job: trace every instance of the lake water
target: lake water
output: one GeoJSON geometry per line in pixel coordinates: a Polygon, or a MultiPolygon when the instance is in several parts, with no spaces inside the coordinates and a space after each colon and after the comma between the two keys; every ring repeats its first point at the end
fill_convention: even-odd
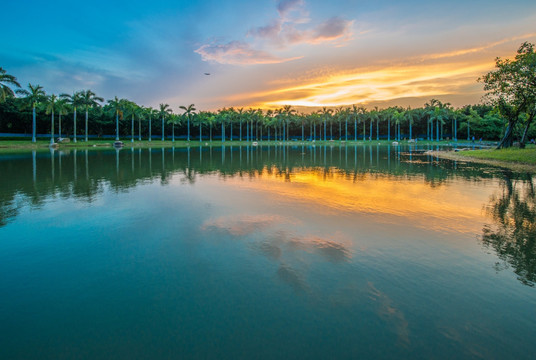
{"type": "Polygon", "coordinates": [[[516,359],[532,358],[536,352],[536,200],[531,176],[481,165],[440,160],[424,153],[425,147],[356,146],[340,147],[261,147],[95,150],[33,152],[0,155],[0,358],[5,359],[183,359],[187,358],[218,359],[357,359],[451,359],[455,358],[516,359]]]}

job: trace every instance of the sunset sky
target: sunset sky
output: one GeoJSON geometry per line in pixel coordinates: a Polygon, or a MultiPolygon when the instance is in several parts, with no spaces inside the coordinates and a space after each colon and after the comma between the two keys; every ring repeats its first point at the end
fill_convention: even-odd
{"type": "Polygon", "coordinates": [[[529,0],[498,1],[494,0],[452,1],[271,0],[237,1],[96,1],[88,3],[65,1],[9,1],[3,5],[3,27],[0,37],[0,65],[25,85],[29,82],[42,85],[48,93],[71,92],[89,88],[107,100],[115,96],[127,98],[148,107],[168,102],[176,112],[179,105],[195,104],[199,110],[213,110],[223,107],[279,107],[286,104],[296,106],[337,106],[355,104],[384,107],[392,105],[421,106],[430,98],[437,98],[457,106],[480,102],[483,86],[476,81],[479,76],[493,68],[495,57],[513,57],[520,44],[525,41],[536,42],[536,2],[529,0]]]}

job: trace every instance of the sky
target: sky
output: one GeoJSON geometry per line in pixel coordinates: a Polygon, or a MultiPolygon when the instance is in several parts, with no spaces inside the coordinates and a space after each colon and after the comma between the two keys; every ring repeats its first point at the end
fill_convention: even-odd
{"type": "Polygon", "coordinates": [[[433,98],[458,106],[479,103],[483,94],[482,84],[476,81],[480,76],[493,69],[496,57],[512,58],[523,41],[536,42],[536,2],[532,0],[513,0],[509,2],[493,0],[408,1],[314,0],[158,1],[95,1],[88,3],[65,1],[21,1],[9,1],[2,5],[2,31],[0,35],[0,66],[26,86],[29,83],[42,85],[48,93],[68,93],[89,88],[105,99],[127,98],[141,105],[157,107],[161,103],[168,103],[177,112],[180,105],[195,104],[198,110],[215,110],[224,107],[278,108],[288,104],[304,112],[319,107],[335,107],[355,104],[368,107],[407,106],[418,107],[433,98]]]}

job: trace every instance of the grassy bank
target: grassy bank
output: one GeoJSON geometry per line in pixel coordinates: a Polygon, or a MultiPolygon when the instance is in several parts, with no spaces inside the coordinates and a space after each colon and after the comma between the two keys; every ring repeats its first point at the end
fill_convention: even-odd
{"type": "Polygon", "coordinates": [[[503,167],[516,171],[536,173],[536,147],[530,144],[527,148],[523,149],[516,148],[500,149],[460,151],[461,152],[445,151],[432,151],[433,155],[439,157],[457,161],[468,161],[503,167]]]}
{"type": "Polygon", "coordinates": [[[505,162],[509,162],[529,164],[536,165],[536,147],[532,146],[524,149],[514,148],[503,149],[495,150],[483,150],[463,151],[458,153],[463,157],[472,158],[483,159],[500,161],[505,162]]]}
{"type": "MultiPolygon", "coordinates": [[[[202,142],[195,140],[189,142],[182,140],[173,141],[169,140],[162,141],[158,140],[154,140],[150,142],[146,140],[130,142],[130,139],[121,139],[126,147],[143,148],[156,147],[178,147],[219,146],[237,146],[252,145],[254,141],[232,141],[226,140],[225,142],[204,140],[202,142]]],[[[337,140],[319,141],[282,141],[257,141],[258,145],[266,146],[283,145],[301,145],[334,146],[375,145],[387,145],[392,144],[395,140],[361,140],[341,141],[337,140]]],[[[22,140],[16,139],[9,139],[7,140],[0,140],[0,152],[4,152],[9,149],[16,149],[20,150],[27,149],[31,150],[46,149],[50,146],[49,140],[39,139],[34,143],[26,139],[22,140]]],[[[113,147],[114,140],[107,139],[105,140],[94,140],[73,142],[57,144],[58,148],[90,148],[113,147]]],[[[432,145],[437,146],[454,145],[455,143],[451,141],[420,141],[416,143],[405,141],[400,141],[399,144],[404,145],[432,145]]],[[[458,142],[458,147],[462,144],[458,142]]]]}

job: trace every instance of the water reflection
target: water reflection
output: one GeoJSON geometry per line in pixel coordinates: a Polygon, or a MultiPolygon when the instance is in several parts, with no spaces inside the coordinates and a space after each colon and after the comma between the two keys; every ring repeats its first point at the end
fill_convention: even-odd
{"type": "Polygon", "coordinates": [[[500,270],[511,267],[518,278],[522,283],[534,287],[536,280],[536,200],[533,181],[529,174],[524,182],[509,172],[505,172],[500,190],[490,198],[490,202],[486,207],[486,212],[493,222],[483,228],[482,241],[483,245],[494,250],[502,262],[496,263],[496,269],[500,270]]]}
{"type": "MultiPolygon", "coordinates": [[[[469,186],[486,180],[501,181],[501,191],[491,198],[486,206],[487,212],[493,223],[483,229],[482,243],[495,251],[503,262],[497,268],[511,266],[524,284],[533,286],[536,274],[534,189],[530,175],[505,174],[503,170],[482,165],[439,160],[428,154],[429,146],[415,146],[409,147],[368,145],[350,146],[298,146],[259,147],[247,146],[221,147],[163,148],[107,150],[46,150],[0,156],[0,227],[5,226],[18,215],[22,207],[40,208],[50,198],[73,199],[89,203],[96,201],[105,191],[126,192],[141,184],[156,183],[166,186],[173,184],[194,184],[202,177],[216,177],[232,186],[263,191],[281,204],[302,203],[322,214],[346,212],[357,214],[378,214],[384,222],[405,221],[424,228],[432,228],[436,231],[476,233],[482,228],[481,222],[477,229],[468,221],[485,202],[478,197],[478,188],[469,186]],[[447,185],[455,180],[466,184],[454,190],[447,185]],[[442,192],[442,202],[438,202],[438,191],[442,192]]],[[[300,221],[298,217],[291,219],[270,213],[263,217],[217,218],[205,224],[206,230],[225,232],[232,236],[243,236],[262,233],[266,236],[258,240],[257,249],[271,258],[279,258],[290,248],[313,252],[332,262],[344,262],[352,257],[352,250],[339,241],[316,237],[305,231],[292,234],[278,233],[278,222],[300,221]]]]}

